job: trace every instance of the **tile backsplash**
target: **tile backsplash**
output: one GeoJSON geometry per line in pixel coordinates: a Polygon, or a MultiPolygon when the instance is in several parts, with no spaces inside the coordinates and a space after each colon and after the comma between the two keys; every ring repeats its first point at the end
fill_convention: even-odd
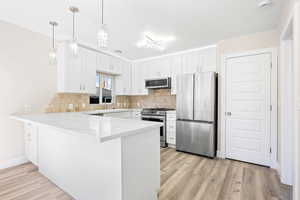
{"type": "Polygon", "coordinates": [[[137,96],[116,96],[116,102],[107,106],[103,105],[89,105],[89,95],[85,94],[77,94],[61,93],[57,93],[51,100],[48,104],[45,109],[46,112],[73,112],[94,110],[101,109],[124,108],[145,108],[156,107],[171,108],[176,109],[176,96],[171,94],[170,90],[163,89],[161,90],[150,90],[149,95],[137,96]]]}
{"type": "Polygon", "coordinates": [[[171,91],[166,89],[162,89],[160,90],[151,90],[149,91],[149,95],[137,96],[130,96],[130,107],[133,108],[159,108],[157,107],[164,108],[168,108],[175,109],[176,107],[176,97],[175,95],[171,95],[171,91]]]}

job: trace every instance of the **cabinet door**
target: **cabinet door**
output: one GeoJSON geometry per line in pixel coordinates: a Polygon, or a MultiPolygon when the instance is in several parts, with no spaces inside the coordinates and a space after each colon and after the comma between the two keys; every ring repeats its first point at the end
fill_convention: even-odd
{"type": "Polygon", "coordinates": [[[167,143],[174,145],[176,145],[176,114],[171,114],[167,113],[167,128],[166,126],[167,130],[167,143]]]}
{"type": "Polygon", "coordinates": [[[28,160],[34,164],[38,166],[38,132],[37,127],[32,124],[28,123],[26,124],[25,125],[25,154],[28,160]]]}
{"type": "Polygon", "coordinates": [[[123,65],[124,66],[123,71],[123,75],[124,79],[123,77],[124,91],[124,95],[130,95],[131,93],[132,84],[131,86],[132,74],[132,67],[130,62],[124,62],[123,65]]]}
{"type": "Polygon", "coordinates": [[[97,71],[102,72],[108,72],[109,70],[109,58],[108,56],[103,54],[97,53],[97,68],[96,66],[97,71]]]}
{"type": "Polygon", "coordinates": [[[130,63],[124,61],[120,61],[120,75],[116,76],[116,77],[115,81],[116,85],[115,89],[116,95],[130,95],[131,93],[131,68],[130,63]]]}
{"type": "Polygon", "coordinates": [[[177,90],[176,88],[177,80],[177,75],[180,75],[182,72],[182,57],[180,56],[173,56],[175,57],[171,57],[170,63],[171,79],[172,88],[171,89],[171,94],[175,95],[177,90]]]}
{"type": "Polygon", "coordinates": [[[81,49],[79,49],[78,56],[76,57],[74,57],[68,47],[67,46],[66,50],[64,66],[61,66],[65,69],[64,72],[63,78],[65,85],[64,83],[64,87],[63,92],[78,93],[82,92],[81,91],[81,84],[80,80],[81,72],[81,61],[82,63],[81,56],[81,49]]]}
{"type": "Polygon", "coordinates": [[[203,65],[203,56],[198,52],[191,52],[193,53],[189,53],[182,56],[182,73],[192,73],[201,72],[201,69],[203,65]]]}
{"type": "Polygon", "coordinates": [[[82,52],[81,57],[82,55],[82,65],[81,71],[82,69],[81,77],[81,81],[82,89],[83,93],[90,94],[96,94],[96,63],[97,61],[96,52],[85,49],[83,49],[82,52]]]}
{"type": "Polygon", "coordinates": [[[135,63],[132,68],[132,94],[135,95],[146,95],[148,94],[148,90],[145,87],[145,79],[146,79],[148,74],[147,71],[147,67],[148,65],[137,63],[135,63]]]}
{"type": "Polygon", "coordinates": [[[122,73],[121,66],[121,61],[122,63],[121,59],[110,56],[109,55],[109,59],[108,72],[114,74],[120,74],[122,73]]]}
{"type": "Polygon", "coordinates": [[[170,77],[171,75],[171,58],[165,58],[161,59],[158,68],[159,66],[160,76],[164,78],[165,77],[170,77]]]}
{"type": "Polygon", "coordinates": [[[170,58],[163,58],[161,59],[157,59],[141,63],[143,64],[141,65],[145,65],[149,66],[147,68],[148,72],[146,76],[147,76],[147,79],[154,79],[161,78],[165,78],[170,76],[170,58]]]}
{"type": "Polygon", "coordinates": [[[206,49],[203,53],[203,65],[202,72],[216,72],[217,70],[217,49],[215,48],[208,48],[210,49],[206,49]]]}

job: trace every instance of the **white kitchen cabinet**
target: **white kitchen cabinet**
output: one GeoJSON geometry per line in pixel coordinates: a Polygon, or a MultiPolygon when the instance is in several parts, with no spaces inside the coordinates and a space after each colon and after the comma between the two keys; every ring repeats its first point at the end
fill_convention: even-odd
{"type": "Polygon", "coordinates": [[[107,113],[102,116],[107,117],[120,118],[123,119],[131,119],[132,117],[132,115],[130,111],[126,112],[121,112],[107,113]]]}
{"type": "Polygon", "coordinates": [[[82,48],[81,51],[81,55],[80,53],[82,65],[81,70],[81,77],[82,89],[83,93],[90,94],[95,94],[96,92],[95,81],[96,83],[96,52],[85,49],[82,48]]]}
{"type": "Polygon", "coordinates": [[[57,67],[58,79],[57,78],[58,84],[58,92],[63,93],[79,93],[92,94],[96,93],[95,81],[96,75],[96,56],[95,52],[79,47],[78,52],[78,56],[74,57],[71,52],[68,44],[69,43],[65,42],[59,45],[58,52],[58,63],[57,67]]]}
{"type": "Polygon", "coordinates": [[[109,56],[109,59],[108,72],[112,74],[121,74],[121,67],[122,63],[121,59],[115,57],[109,56]]]}
{"type": "Polygon", "coordinates": [[[121,61],[120,68],[120,74],[118,77],[117,75],[115,81],[116,85],[115,90],[116,95],[130,95],[131,93],[131,76],[132,78],[131,69],[131,63],[126,61],[121,61]]]}
{"type": "Polygon", "coordinates": [[[182,57],[180,56],[174,56],[170,58],[170,62],[171,82],[172,86],[171,87],[171,93],[172,95],[176,95],[176,89],[177,79],[177,75],[181,74],[182,72],[182,57]]]}
{"type": "Polygon", "coordinates": [[[100,72],[117,75],[121,73],[121,59],[113,57],[114,56],[104,55],[106,54],[97,53],[96,63],[97,63],[96,69],[99,73],[100,72]]]}
{"type": "Polygon", "coordinates": [[[102,116],[108,117],[111,117],[125,119],[141,119],[141,110],[130,110],[128,111],[120,112],[106,113],[102,116]]]}
{"type": "Polygon", "coordinates": [[[166,122],[167,126],[166,128],[167,132],[167,143],[168,143],[170,147],[175,147],[176,145],[176,111],[168,111],[167,114],[167,124],[166,122]]]}
{"type": "Polygon", "coordinates": [[[161,58],[163,59],[155,60],[151,60],[144,63],[144,64],[148,65],[148,70],[147,79],[151,79],[164,78],[168,77],[171,75],[170,68],[170,58],[161,58]]]}
{"type": "Polygon", "coordinates": [[[215,48],[209,48],[202,51],[203,59],[203,66],[201,71],[204,72],[217,72],[217,49],[215,48]]]}
{"type": "Polygon", "coordinates": [[[38,127],[30,123],[26,123],[25,126],[25,133],[24,137],[25,141],[25,155],[28,160],[37,166],[38,166],[38,127]]]}
{"type": "Polygon", "coordinates": [[[144,63],[134,63],[132,67],[132,82],[131,87],[132,85],[132,95],[148,95],[148,91],[145,87],[145,81],[148,77],[148,65],[144,63]]]}
{"type": "Polygon", "coordinates": [[[109,57],[106,55],[98,53],[96,56],[96,70],[99,72],[107,72],[109,67],[109,57]]]}
{"type": "Polygon", "coordinates": [[[141,118],[141,110],[139,109],[135,110],[134,109],[131,113],[132,115],[132,119],[140,120],[141,118]]]}
{"type": "Polygon", "coordinates": [[[183,74],[190,73],[194,73],[201,72],[203,65],[203,55],[196,51],[197,52],[193,52],[186,54],[182,55],[182,72],[183,74]]]}

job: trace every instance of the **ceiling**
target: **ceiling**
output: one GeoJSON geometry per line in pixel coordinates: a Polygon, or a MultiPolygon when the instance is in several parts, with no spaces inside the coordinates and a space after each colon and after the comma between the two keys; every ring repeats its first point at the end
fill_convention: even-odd
{"type": "MultiPolygon", "coordinates": [[[[274,0],[271,7],[262,9],[257,6],[259,0],[105,0],[104,20],[108,27],[110,35],[109,49],[112,51],[118,49],[123,51],[122,56],[132,60],[161,55],[208,45],[214,44],[223,39],[246,34],[274,29],[277,27],[282,4],[283,0],[274,0]],[[176,40],[169,44],[164,52],[151,49],[145,49],[137,48],[136,43],[141,39],[143,31],[149,31],[155,34],[165,36],[175,36],[176,40]]],[[[78,40],[82,43],[95,47],[96,43],[97,26],[99,23],[99,4],[98,0],[28,0],[24,1],[16,0],[8,0],[1,2],[0,11],[0,20],[13,23],[39,33],[50,35],[50,27],[47,23],[51,20],[55,20],[59,22],[59,26],[56,31],[60,39],[69,39],[72,31],[72,16],[68,9],[69,6],[74,5],[79,7],[80,11],[78,15],[77,32],[78,40]]]]}

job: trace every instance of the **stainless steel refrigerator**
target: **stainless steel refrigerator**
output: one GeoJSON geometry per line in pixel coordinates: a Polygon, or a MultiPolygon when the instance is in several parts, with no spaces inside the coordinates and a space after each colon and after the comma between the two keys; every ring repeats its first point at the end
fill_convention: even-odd
{"type": "Polygon", "coordinates": [[[209,72],[205,73],[200,73],[179,75],[177,79],[176,114],[177,112],[176,131],[176,150],[211,157],[215,157],[216,153],[217,131],[217,74],[213,72],[209,72]]]}

